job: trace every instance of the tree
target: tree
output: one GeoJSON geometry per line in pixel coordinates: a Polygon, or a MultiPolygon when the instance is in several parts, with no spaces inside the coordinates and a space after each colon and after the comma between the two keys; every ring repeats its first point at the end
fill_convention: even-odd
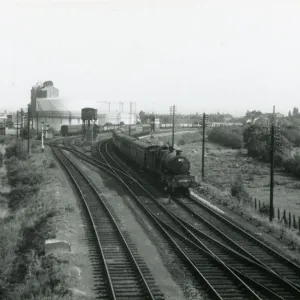
{"type": "Polygon", "coordinates": [[[299,113],[298,108],[294,107],[293,110],[293,117],[298,117],[299,113]]]}
{"type": "Polygon", "coordinates": [[[139,114],[140,119],[143,124],[146,120],[146,113],[144,111],[140,111],[139,114]]]}
{"type": "Polygon", "coordinates": [[[161,123],[163,124],[170,123],[171,122],[171,118],[168,116],[163,116],[161,119],[161,123]]]}
{"type": "Polygon", "coordinates": [[[218,127],[214,127],[209,133],[208,136],[208,140],[212,142],[217,143],[224,146],[233,148],[234,149],[239,149],[243,147],[243,140],[242,129],[239,127],[233,127],[222,126],[218,127]]]}
{"type": "Polygon", "coordinates": [[[248,118],[256,118],[262,115],[262,112],[254,110],[252,111],[247,110],[246,115],[244,115],[248,118]]]}
{"type": "MultiPolygon", "coordinates": [[[[20,129],[20,137],[25,138],[23,139],[28,139],[28,129],[26,128],[22,128],[24,129],[20,129]]],[[[36,130],[34,129],[30,129],[29,132],[29,138],[31,138],[36,135],[36,130]]]]}
{"type": "MultiPolygon", "coordinates": [[[[261,126],[256,124],[254,124],[245,128],[243,135],[245,147],[248,151],[249,156],[261,158],[263,160],[268,162],[270,159],[270,154],[271,140],[270,129],[261,126]]],[[[291,148],[291,144],[289,142],[282,134],[278,128],[275,128],[274,143],[275,157],[275,161],[277,165],[281,165],[284,157],[288,156],[291,148]]]]}

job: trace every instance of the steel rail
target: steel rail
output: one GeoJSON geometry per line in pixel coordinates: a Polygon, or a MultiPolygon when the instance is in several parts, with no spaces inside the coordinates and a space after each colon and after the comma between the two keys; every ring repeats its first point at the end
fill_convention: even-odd
{"type": "MultiPolygon", "coordinates": [[[[283,277],[279,276],[278,274],[268,267],[263,264],[259,261],[258,260],[254,260],[253,263],[257,266],[255,267],[260,268],[260,264],[262,266],[266,273],[267,273],[278,281],[278,280],[281,281],[282,284],[287,286],[291,291],[293,294],[297,294],[295,295],[300,298],[300,294],[298,289],[297,286],[296,286],[288,280],[287,280],[283,277]],[[256,261],[256,265],[255,263],[256,261]]],[[[105,147],[105,148],[107,155],[109,155],[112,160],[115,161],[115,159],[109,154],[107,146],[108,142],[105,147]]],[[[165,211],[165,208],[161,205],[159,204],[164,211],[165,211]]],[[[122,168],[117,162],[116,163],[117,165],[122,168]]],[[[239,246],[239,250],[242,250],[241,246],[240,248],[239,246]]],[[[130,177],[132,178],[133,177],[129,174],[130,177]]],[[[155,200],[157,204],[157,202],[156,199],[152,199],[155,200]]],[[[100,151],[100,147],[99,145],[99,149],[100,151]]],[[[151,194],[150,197],[152,197],[153,198],[151,194]]],[[[251,262],[249,259],[249,263],[251,262]]],[[[246,259],[246,257],[243,258],[246,259]]],[[[104,160],[107,162],[105,159],[104,160]]]]}
{"type": "Polygon", "coordinates": [[[260,252],[260,256],[265,262],[255,257],[247,251],[247,247],[246,243],[241,251],[243,251],[245,255],[247,255],[261,264],[271,269],[278,274],[283,277],[292,284],[300,291],[300,267],[282,255],[278,252],[259,240],[255,237],[226,218],[222,216],[217,212],[203,203],[191,196],[186,199],[192,200],[192,204],[187,203],[183,204],[181,200],[177,198],[175,199],[179,205],[187,210],[191,213],[197,218],[201,221],[204,222],[213,229],[217,227],[210,222],[215,222],[215,220],[207,221],[203,216],[199,214],[200,212],[204,215],[203,210],[206,211],[210,218],[212,217],[222,222],[223,226],[223,231],[226,224],[228,229],[226,233],[222,232],[222,230],[218,230],[218,234],[227,235],[227,238],[231,240],[233,245],[239,246],[238,244],[240,237],[235,236],[231,238],[228,236],[233,236],[233,234],[238,234],[247,238],[247,242],[251,244],[248,245],[252,249],[254,246],[256,250],[260,252]],[[275,263],[279,266],[275,267],[270,266],[270,257],[279,259],[272,263],[275,263]],[[293,274],[289,275],[291,269],[293,270],[293,274]],[[197,207],[202,210],[197,212],[197,207]],[[286,270],[288,265],[290,269],[286,270]],[[231,230],[234,229],[234,232],[231,230]],[[278,265],[280,261],[280,265],[278,265]]]}
{"type": "MultiPolygon", "coordinates": [[[[170,215],[168,211],[154,198],[153,197],[148,191],[144,190],[144,188],[127,172],[125,172],[125,175],[129,177],[135,181],[138,185],[142,187],[145,192],[155,201],[156,205],[158,205],[162,211],[172,218],[170,219],[179,225],[183,228],[182,224],[179,224],[175,217],[171,215],[170,215]]],[[[244,285],[245,289],[253,296],[258,298],[256,299],[260,299],[251,288],[244,283],[238,276],[235,276],[236,274],[232,272],[233,271],[224,264],[221,264],[223,268],[225,268],[227,272],[229,272],[231,276],[233,276],[235,280],[239,281],[240,284],[244,285]]],[[[106,153],[118,166],[122,168],[114,159],[114,158],[110,156],[109,152],[107,146],[107,144],[101,143],[99,145],[99,151],[101,151],[100,147],[104,144],[106,153]]],[[[100,152],[102,159],[109,165],[110,165],[104,156],[103,153],[100,152]]],[[[219,260],[215,257],[213,258],[217,261],[219,260]]],[[[159,220],[161,221],[161,214],[159,220]]],[[[151,211],[151,212],[153,216],[153,211],[151,211]]],[[[201,248],[198,248],[199,252],[201,248]]],[[[141,201],[138,198],[139,202],[141,201]]],[[[121,177],[120,180],[122,180],[121,177]]]]}
{"type": "MultiPolygon", "coordinates": [[[[156,297],[152,292],[133,254],[128,244],[110,211],[99,193],[98,193],[93,184],[74,163],[67,157],[65,157],[73,167],[77,169],[78,174],[80,174],[88,184],[92,191],[97,197],[107,216],[109,220],[113,225],[119,238],[125,247],[125,251],[129,254],[131,264],[132,264],[138,273],[138,277],[142,279],[142,283],[147,293],[142,295],[142,300],[147,299],[151,300],[160,299],[164,299],[160,294],[156,292],[156,297]]],[[[103,256],[105,263],[107,274],[109,274],[109,281],[113,291],[114,291],[114,299],[123,299],[122,294],[120,297],[117,297],[110,269],[106,262],[105,256],[101,242],[101,238],[100,238],[98,233],[99,231],[95,225],[93,214],[90,210],[88,210],[93,222],[93,227],[96,231],[97,236],[97,240],[99,241],[101,248],[101,253],[103,256]]],[[[88,209],[89,205],[85,199],[85,204],[88,209]]],[[[128,295],[124,295],[125,299],[127,299],[128,295]]],[[[129,297],[133,297],[132,293],[131,295],[129,297]]],[[[137,294],[137,291],[133,292],[137,294]]]]}
{"type": "MultiPolygon", "coordinates": [[[[185,254],[169,235],[155,218],[153,214],[142,204],[138,198],[126,183],[117,175],[111,169],[106,166],[108,165],[99,164],[99,162],[91,162],[90,157],[88,157],[87,161],[97,167],[106,172],[120,181],[121,181],[124,186],[129,192],[136,201],[137,203],[146,214],[152,217],[152,219],[154,222],[155,226],[159,228],[166,237],[171,246],[175,248],[176,252],[179,253],[180,257],[186,262],[192,272],[197,275],[198,280],[200,277],[201,282],[205,285],[207,289],[209,294],[215,299],[220,300],[224,300],[211,285],[193,263],[185,254]]],[[[67,149],[82,158],[82,152],[80,155],[77,151],[73,152],[72,149],[67,149]]]]}
{"type": "MultiPolygon", "coordinates": [[[[276,256],[278,258],[284,263],[288,265],[294,269],[295,273],[294,278],[289,278],[285,276],[286,272],[285,270],[285,274],[280,274],[280,272],[277,272],[276,269],[272,268],[254,256],[248,251],[239,245],[232,239],[227,236],[220,230],[219,230],[198,214],[195,213],[192,209],[188,209],[186,205],[181,202],[176,198],[173,198],[173,200],[177,200],[176,203],[189,210],[189,212],[196,215],[199,220],[203,221],[212,229],[217,232],[232,245],[245,254],[245,256],[249,256],[251,259],[265,267],[267,269],[269,269],[286,279],[285,280],[289,283],[294,286],[296,290],[300,291],[300,287],[299,285],[300,279],[300,275],[297,276],[296,274],[300,274],[300,267],[276,251],[272,249],[265,244],[260,241],[256,238],[248,233],[225,218],[207,206],[191,196],[187,197],[198,203],[196,204],[203,207],[207,210],[215,215],[220,219],[224,220],[237,231],[241,232],[249,238],[253,240],[268,251],[272,255],[276,256]],[[299,282],[294,282],[295,274],[299,282]]],[[[110,154],[111,160],[116,160],[111,156],[110,154]]],[[[116,162],[121,169],[123,167],[116,162]]]]}
{"type": "Polygon", "coordinates": [[[70,177],[78,192],[84,204],[84,206],[86,210],[90,221],[92,225],[94,234],[97,240],[97,244],[99,248],[101,254],[102,260],[104,267],[105,272],[109,285],[109,292],[111,299],[116,300],[117,300],[111,280],[108,269],[103,250],[100,240],[99,236],[97,233],[96,226],[89,207],[86,200],[85,196],[75,178],[69,168],[68,168],[58,152],[60,148],[55,148],[58,150],[57,151],[52,148],[54,153],[56,157],[65,169],[70,177]]]}
{"type": "MultiPolygon", "coordinates": [[[[108,163],[104,157],[102,154],[102,156],[103,158],[106,163],[107,165],[108,163]]],[[[119,173],[120,171],[121,170],[114,169],[114,172],[118,171],[119,173]]],[[[134,178],[130,175],[129,175],[132,180],[134,178]]],[[[105,146],[107,152],[108,152],[107,147],[107,144],[106,147],[105,146]]],[[[266,289],[268,288],[264,287],[265,290],[268,290],[266,289]]],[[[237,269],[235,273],[238,273],[237,269]]],[[[274,274],[272,273],[270,274],[274,276],[274,274]]],[[[122,168],[119,164],[117,165],[122,168]]],[[[100,147],[101,143],[100,145],[99,143],[99,149],[100,147]]],[[[247,277],[244,273],[243,276],[246,276],[247,277]]],[[[265,271],[269,271],[267,270],[269,269],[265,270],[265,271]]],[[[281,277],[277,278],[277,279],[281,279],[279,278],[281,277]]],[[[281,296],[276,295],[279,297],[281,296]]],[[[113,159],[112,156],[111,159],[113,159]]],[[[289,288],[291,288],[290,285],[289,288]]],[[[110,153],[106,153],[108,154],[110,153]]],[[[256,285],[258,285],[257,283],[256,285]]],[[[124,176],[124,173],[123,174],[124,176]]]]}

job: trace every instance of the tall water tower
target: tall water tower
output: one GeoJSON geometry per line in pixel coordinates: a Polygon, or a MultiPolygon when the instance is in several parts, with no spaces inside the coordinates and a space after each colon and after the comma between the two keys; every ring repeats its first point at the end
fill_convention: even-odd
{"type": "Polygon", "coordinates": [[[94,140],[94,123],[97,119],[97,109],[91,108],[83,108],[81,111],[81,117],[83,125],[81,126],[83,127],[82,134],[83,139],[85,138],[92,141],[94,140]]]}

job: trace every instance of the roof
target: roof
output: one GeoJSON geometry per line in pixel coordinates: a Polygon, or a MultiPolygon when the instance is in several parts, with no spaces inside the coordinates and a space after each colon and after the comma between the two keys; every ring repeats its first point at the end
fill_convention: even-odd
{"type": "Polygon", "coordinates": [[[149,144],[151,143],[146,143],[138,139],[137,138],[134,142],[133,140],[133,144],[139,147],[140,148],[145,149],[150,147],[154,145],[149,144]]]}
{"type": "Polygon", "coordinates": [[[132,141],[137,140],[137,138],[129,135],[125,133],[119,131],[115,131],[115,132],[117,135],[119,137],[127,141],[128,142],[134,142],[132,141]]]}
{"type": "Polygon", "coordinates": [[[63,113],[65,114],[69,114],[69,112],[65,106],[64,106],[59,98],[37,98],[37,111],[41,112],[42,111],[46,112],[50,112],[54,114],[57,113],[60,115],[63,113]]]}
{"type": "Polygon", "coordinates": [[[51,85],[46,85],[48,86],[44,86],[40,89],[43,90],[45,90],[54,89],[58,91],[58,88],[55,87],[51,85]]]}

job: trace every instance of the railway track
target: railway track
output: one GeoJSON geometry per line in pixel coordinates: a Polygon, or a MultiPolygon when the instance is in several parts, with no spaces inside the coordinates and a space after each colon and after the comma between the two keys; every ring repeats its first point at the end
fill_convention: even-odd
{"type": "MultiPolygon", "coordinates": [[[[249,298],[264,299],[299,299],[299,292],[297,288],[265,266],[257,262],[238,253],[231,248],[207,236],[184,221],[178,216],[176,217],[165,210],[164,206],[155,205],[153,201],[149,201],[149,192],[146,196],[139,196],[138,199],[143,208],[147,210],[165,231],[168,238],[184,260],[189,262],[197,276],[202,278],[202,283],[205,283],[217,299],[236,299],[247,299],[247,293],[249,298]],[[213,269],[209,263],[209,269],[203,266],[203,261],[209,261],[214,265],[213,269]],[[186,236],[190,237],[187,240],[186,236]],[[199,264],[197,268],[197,261],[199,264]]],[[[109,155],[108,144],[102,143],[99,148],[105,148],[101,151],[103,161],[100,166],[113,173],[122,180],[132,181],[138,186],[132,177],[119,169],[123,168],[109,155]],[[116,167],[111,167],[113,162],[116,167]],[[106,161],[110,158],[110,162],[106,161]]],[[[95,164],[95,161],[91,158],[87,158],[91,163],[95,164]]],[[[141,195],[141,190],[137,193],[141,195]]],[[[96,163],[99,167],[99,162],[96,163]]]]}
{"type": "MultiPolygon", "coordinates": [[[[213,239],[208,235],[202,234],[206,231],[200,231],[192,227],[181,218],[181,222],[185,224],[183,236],[185,234],[190,234],[189,230],[192,230],[192,238],[197,244],[205,247],[209,251],[213,249],[212,253],[231,266],[236,271],[244,272],[244,275],[251,275],[251,278],[255,279],[256,283],[263,283],[265,287],[269,287],[276,292],[277,296],[282,297],[285,299],[297,299],[300,294],[296,285],[296,287],[287,280],[285,280],[279,276],[269,268],[267,267],[258,260],[250,261],[245,257],[240,255],[239,252],[234,251],[222,243],[213,239]],[[289,294],[288,290],[293,291],[289,294]],[[265,276],[261,276],[263,272],[265,276]]],[[[155,211],[155,213],[160,215],[160,219],[166,218],[168,212],[163,208],[165,215],[160,212],[161,206],[160,206],[156,212],[152,204],[151,206],[152,212],[155,211]]],[[[114,158],[109,155],[108,144],[104,144],[101,152],[107,154],[113,162],[114,158]]],[[[144,200],[144,205],[149,205],[148,200],[144,200]]],[[[241,247],[237,247],[236,251],[241,251],[241,247]]],[[[168,225],[172,222],[164,220],[168,225]]],[[[116,162],[116,166],[121,167],[121,165],[116,162]]],[[[105,161],[105,158],[102,153],[102,157],[105,161]]],[[[193,213],[192,209],[189,213],[193,213]]],[[[222,224],[218,225],[222,227],[222,224]]],[[[272,261],[276,263],[276,260],[272,261]]],[[[272,298],[275,298],[275,294],[272,298]]],[[[181,210],[177,210],[177,212],[181,210]]]]}
{"type": "Polygon", "coordinates": [[[174,202],[182,208],[184,215],[184,211],[188,213],[191,219],[190,224],[193,223],[195,228],[204,232],[219,241],[228,244],[230,247],[248,257],[254,261],[272,270],[292,284],[300,291],[300,267],[284,257],[279,253],[269,247],[265,244],[224,217],[214,210],[203,204],[192,196],[187,198],[174,198],[174,202]]]}
{"type": "Polygon", "coordinates": [[[65,156],[62,150],[58,148],[52,148],[55,154],[69,174],[77,189],[82,199],[94,231],[94,239],[97,243],[98,249],[98,253],[94,253],[94,256],[98,257],[98,265],[96,266],[98,299],[121,299],[162,300],[164,297],[156,286],[151,274],[147,267],[137,252],[127,233],[121,231],[101,196],[96,190],[93,185],[89,180],[71,160],[65,156]]]}

